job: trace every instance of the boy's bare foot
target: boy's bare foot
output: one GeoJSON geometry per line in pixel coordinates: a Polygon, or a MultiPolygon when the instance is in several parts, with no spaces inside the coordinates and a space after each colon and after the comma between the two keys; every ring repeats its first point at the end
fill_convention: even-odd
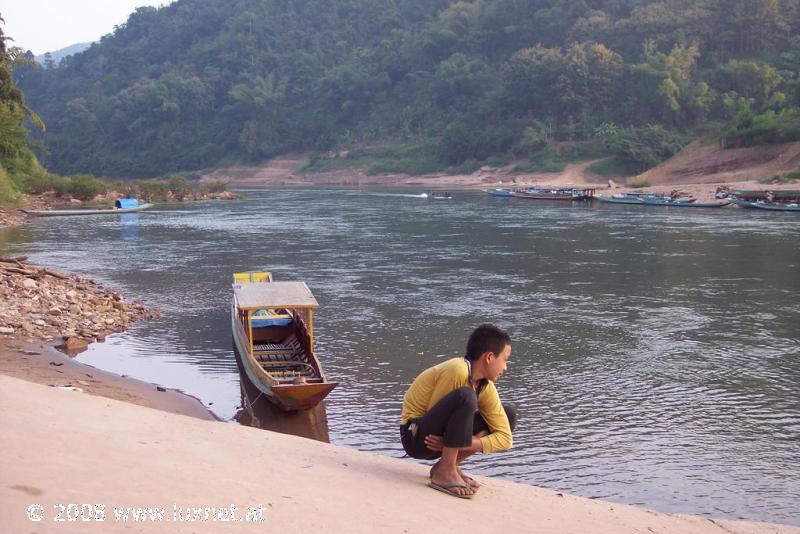
{"type": "Polygon", "coordinates": [[[449,473],[439,469],[431,478],[431,483],[443,489],[447,492],[457,496],[470,496],[475,494],[476,490],[466,483],[458,474],[455,470],[449,473]]]}
{"type": "MultiPolygon", "coordinates": [[[[473,478],[467,475],[459,468],[457,468],[457,472],[460,478],[473,489],[476,490],[481,486],[479,482],[473,478]]],[[[432,480],[435,475],[435,472],[438,470],[439,462],[437,461],[431,468],[429,476],[432,480]]]]}

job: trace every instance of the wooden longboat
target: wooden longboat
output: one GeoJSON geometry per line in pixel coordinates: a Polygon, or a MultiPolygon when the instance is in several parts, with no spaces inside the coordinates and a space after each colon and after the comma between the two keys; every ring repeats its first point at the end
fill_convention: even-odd
{"type": "Polygon", "coordinates": [[[772,190],[733,190],[725,191],[729,197],[734,197],[740,200],[753,202],[760,201],[767,201],[768,193],[771,193],[774,203],[800,203],[800,190],[788,190],[774,189],[772,190]]]}
{"type": "Polygon", "coordinates": [[[587,201],[594,197],[595,190],[591,188],[582,189],[570,187],[535,187],[519,191],[515,191],[511,194],[516,198],[535,200],[550,200],[573,201],[587,201]]]}
{"type": "Polygon", "coordinates": [[[595,195],[593,199],[606,203],[640,205],[644,205],[643,195],[634,194],[615,194],[610,196],[599,195],[595,195]]]}
{"type": "Polygon", "coordinates": [[[642,198],[645,204],[651,206],[683,207],[684,208],[721,208],[731,204],[730,200],[722,200],[714,202],[696,202],[695,198],[687,199],[673,199],[668,196],[653,195],[642,198]]]}
{"type": "Polygon", "coordinates": [[[321,366],[314,352],[313,311],[319,305],[305,282],[273,282],[270,272],[254,273],[234,273],[233,300],[231,312],[233,338],[248,378],[270,401],[286,411],[292,411],[314,407],[334,389],[336,383],[327,381],[321,366]]]}
{"type": "Polygon", "coordinates": [[[760,201],[752,202],[735,199],[732,201],[741,207],[773,211],[794,212],[800,212],[800,204],[796,203],[764,202],[760,201]]]}

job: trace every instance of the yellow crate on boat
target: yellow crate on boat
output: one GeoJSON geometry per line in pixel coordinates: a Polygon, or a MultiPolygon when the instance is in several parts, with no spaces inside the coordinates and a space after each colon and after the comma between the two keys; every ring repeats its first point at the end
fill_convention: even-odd
{"type": "Polygon", "coordinates": [[[234,273],[234,283],[247,283],[270,282],[272,281],[272,277],[271,272],[263,271],[251,271],[247,272],[240,272],[234,273]]]}

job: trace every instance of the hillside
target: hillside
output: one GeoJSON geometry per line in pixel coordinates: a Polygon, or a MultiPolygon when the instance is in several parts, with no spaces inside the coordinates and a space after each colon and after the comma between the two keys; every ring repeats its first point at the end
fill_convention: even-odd
{"type": "Polygon", "coordinates": [[[53,63],[53,65],[57,65],[63,58],[82,52],[88,48],[93,43],[78,43],[53,51],[41,55],[35,56],[35,60],[39,63],[46,66],[49,53],[49,58],[53,63]]]}
{"type": "Polygon", "coordinates": [[[470,172],[499,159],[552,159],[552,149],[562,142],[601,144],[607,153],[619,155],[632,169],[647,169],[671,156],[712,121],[722,125],[747,122],[749,117],[790,110],[800,104],[800,0],[471,0],[180,0],[161,8],[139,8],[126,23],[82,53],[68,57],[55,69],[20,67],[14,73],[29,102],[50,127],[42,137],[47,150],[44,161],[55,172],[142,178],[236,162],[256,163],[287,152],[318,151],[387,141],[415,149],[404,162],[420,172],[470,172]]]}
{"type": "Polygon", "coordinates": [[[800,142],[743,148],[723,149],[716,144],[704,144],[702,140],[690,144],[674,157],[637,177],[636,180],[648,182],[653,185],[665,185],[695,183],[722,183],[756,181],[800,168],[800,142]]]}

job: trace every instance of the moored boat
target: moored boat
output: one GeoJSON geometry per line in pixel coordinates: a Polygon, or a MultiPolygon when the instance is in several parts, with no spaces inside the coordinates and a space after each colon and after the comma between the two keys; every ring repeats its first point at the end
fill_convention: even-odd
{"type": "Polygon", "coordinates": [[[482,190],[489,195],[494,197],[509,198],[513,196],[513,191],[507,189],[499,188],[484,190],[482,190]]]}
{"type": "Polygon", "coordinates": [[[514,191],[512,195],[518,198],[534,200],[555,200],[578,201],[586,201],[591,199],[594,195],[595,190],[590,188],[583,189],[571,187],[556,187],[539,186],[519,191],[514,191]]]}
{"type": "Polygon", "coordinates": [[[338,384],[334,382],[328,382],[314,351],[313,312],[319,305],[305,282],[274,282],[270,273],[265,272],[234,273],[233,298],[231,313],[233,339],[248,378],[268,399],[285,411],[290,411],[314,407],[338,384]]]}
{"type": "Polygon", "coordinates": [[[780,203],[800,203],[800,190],[786,190],[774,189],[772,190],[724,190],[728,197],[735,198],[740,200],[753,202],[762,201],[780,203]]]}
{"type": "Polygon", "coordinates": [[[149,209],[153,204],[151,203],[139,204],[136,199],[118,199],[115,203],[115,208],[83,209],[59,209],[37,210],[20,210],[29,215],[39,217],[69,216],[88,215],[111,215],[118,214],[133,213],[149,209]]]}
{"type": "Polygon", "coordinates": [[[643,205],[644,203],[643,197],[646,195],[625,193],[623,194],[614,194],[610,196],[600,195],[595,195],[593,198],[601,202],[607,203],[626,204],[643,205]]]}
{"type": "Polygon", "coordinates": [[[686,199],[674,199],[668,196],[654,195],[643,197],[643,201],[645,205],[693,208],[721,208],[731,203],[729,200],[725,200],[714,202],[696,202],[696,199],[692,198],[686,199]]]}
{"type": "Polygon", "coordinates": [[[750,201],[738,199],[732,199],[732,202],[741,207],[745,208],[766,210],[773,211],[796,212],[800,212],[800,204],[796,202],[788,203],[756,201],[750,201]]]}

